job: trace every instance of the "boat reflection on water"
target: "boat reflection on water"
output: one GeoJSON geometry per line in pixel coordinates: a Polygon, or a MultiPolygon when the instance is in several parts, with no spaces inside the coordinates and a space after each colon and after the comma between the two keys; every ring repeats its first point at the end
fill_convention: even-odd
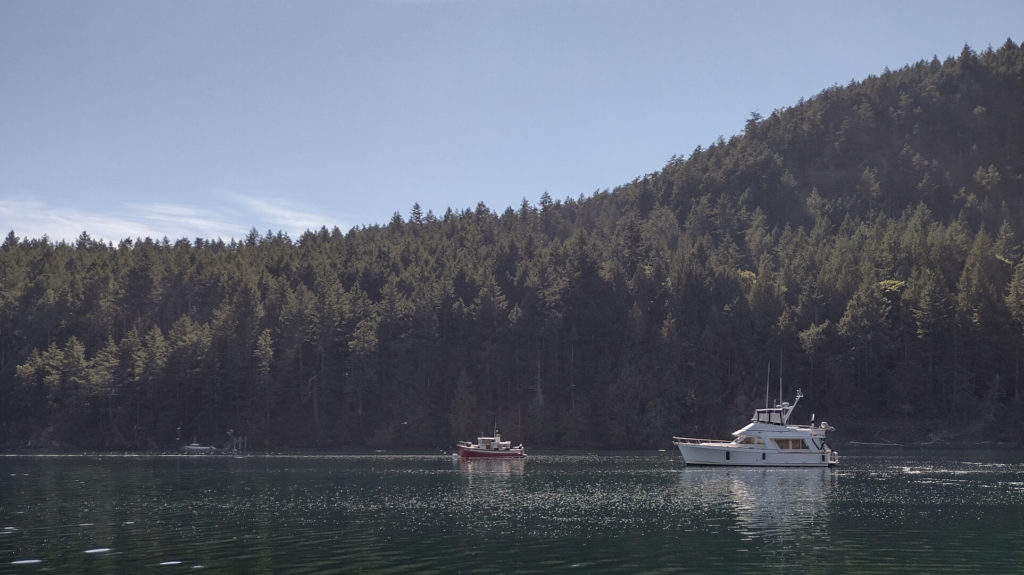
{"type": "Polygon", "coordinates": [[[470,476],[489,476],[497,479],[504,477],[521,476],[524,472],[527,458],[466,458],[453,458],[454,467],[470,476]]]}
{"type": "Polygon", "coordinates": [[[831,493],[835,487],[837,476],[834,470],[825,468],[707,468],[685,467],[680,474],[681,487],[694,499],[701,500],[703,504],[718,508],[734,516],[736,531],[748,537],[781,536],[791,535],[819,527],[828,519],[828,508],[831,493]]]}
{"type": "Polygon", "coordinates": [[[458,501],[458,507],[464,514],[461,519],[476,528],[480,533],[489,533],[500,527],[505,525],[523,511],[524,499],[523,486],[524,480],[525,458],[498,458],[494,459],[472,458],[458,458],[453,463],[458,479],[458,485],[453,491],[458,501]]]}

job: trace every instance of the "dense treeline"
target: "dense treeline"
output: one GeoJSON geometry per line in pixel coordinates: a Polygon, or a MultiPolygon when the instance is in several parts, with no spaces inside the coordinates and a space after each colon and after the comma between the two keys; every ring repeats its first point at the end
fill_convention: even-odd
{"type": "Polygon", "coordinates": [[[416,207],[384,226],[311,231],[298,238],[254,232],[239,242],[139,239],[104,245],[84,232],[74,245],[8,235],[0,250],[0,446],[154,450],[193,440],[221,443],[230,429],[258,448],[374,446],[446,447],[499,425],[506,436],[536,447],[667,447],[672,434],[711,435],[730,431],[764,401],[765,378],[784,381],[786,400],[800,386],[807,396],[797,417],[827,419],[839,428],[839,438],[962,439],[1020,442],[1024,428],[1024,261],[1024,50],[1009,40],[999,49],[917,64],[826,91],[767,117],[752,114],[744,133],[672,160],[660,171],[613,190],[556,202],[547,196],[497,214],[484,205],[436,216],[416,207]]]}

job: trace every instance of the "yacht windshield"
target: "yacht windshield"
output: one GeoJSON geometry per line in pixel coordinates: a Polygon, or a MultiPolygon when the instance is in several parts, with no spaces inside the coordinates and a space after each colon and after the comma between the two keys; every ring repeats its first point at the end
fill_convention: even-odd
{"type": "Polygon", "coordinates": [[[782,414],[780,409],[756,409],[755,421],[759,423],[782,424],[782,414]]]}

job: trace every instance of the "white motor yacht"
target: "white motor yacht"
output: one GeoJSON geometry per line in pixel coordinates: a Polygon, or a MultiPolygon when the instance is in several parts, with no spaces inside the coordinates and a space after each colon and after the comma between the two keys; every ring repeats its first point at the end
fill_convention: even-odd
{"type": "Polygon", "coordinates": [[[803,396],[799,389],[793,404],[785,402],[773,408],[757,409],[749,424],[733,433],[734,440],[721,440],[673,437],[673,442],[679,449],[685,463],[689,465],[763,466],[816,467],[834,466],[838,464],[838,454],[825,441],[826,432],[835,430],[824,421],[817,425],[804,425],[790,425],[788,421],[793,409],[803,396]]]}

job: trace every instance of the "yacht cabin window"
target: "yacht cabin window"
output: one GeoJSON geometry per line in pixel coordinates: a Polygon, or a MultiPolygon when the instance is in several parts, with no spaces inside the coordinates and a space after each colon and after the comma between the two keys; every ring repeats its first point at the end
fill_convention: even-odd
{"type": "Polygon", "coordinates": [[[745,445],[763,445],[764,443],[763,439],[759,437],[745,436],[738,436],[734,443],[745,445]]]}
{"type": "Polygon", "coordinates": [[[780,449],[789,450],[807,450],[808,447],[804,439],[783,439],[777,438],[773,440],[780,449]]]}

